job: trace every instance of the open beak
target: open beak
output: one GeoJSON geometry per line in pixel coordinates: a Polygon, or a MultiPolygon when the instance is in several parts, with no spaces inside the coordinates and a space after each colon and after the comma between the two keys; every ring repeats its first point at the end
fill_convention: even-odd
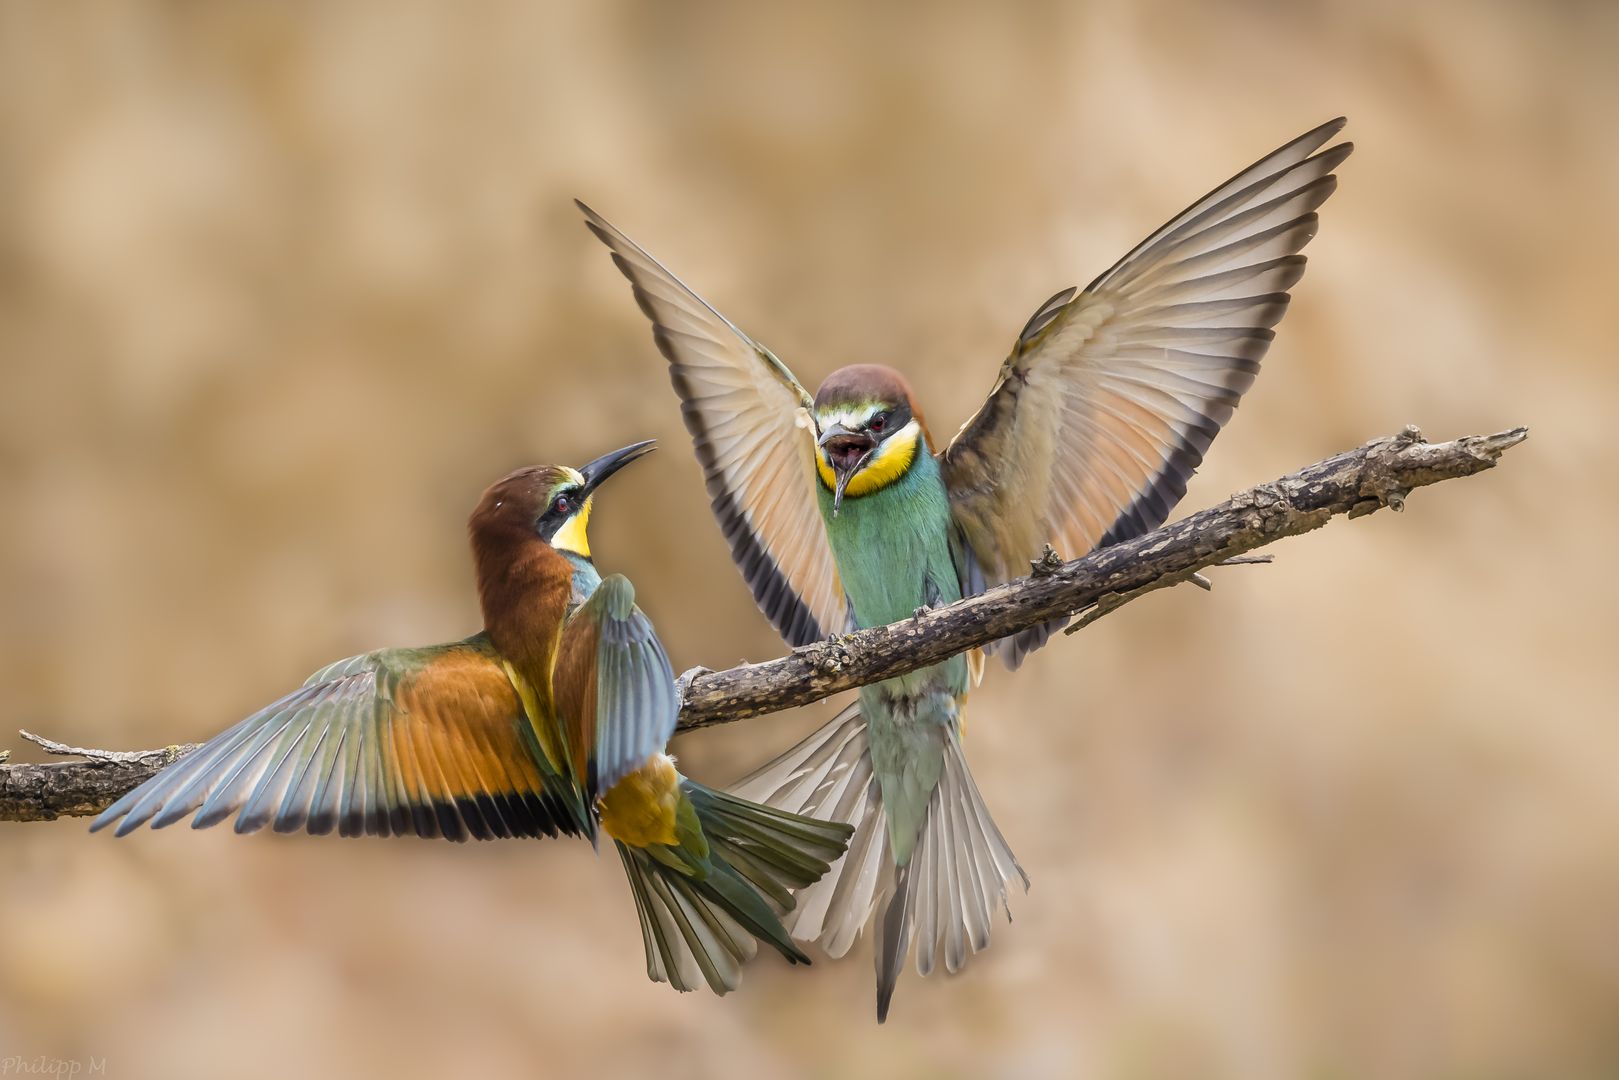
{"type": "Polygon", "coordinates": [[[647,440],[632,444],[599,457],[581,467],[578,471],[584,479],[584,489],[587,494],[592,492],[608,478],[626,465],[652,451],[656,446],[655,440],[647,440]]]}
{"type": "Polygon", "coordinates": [[[832,469],[835,480],[833,517],[838,515],[848,482],[868,462],[878,444],[868,433],[854,431],[837,422],[828,426],[818,439],[818,443],[832,469]]]}

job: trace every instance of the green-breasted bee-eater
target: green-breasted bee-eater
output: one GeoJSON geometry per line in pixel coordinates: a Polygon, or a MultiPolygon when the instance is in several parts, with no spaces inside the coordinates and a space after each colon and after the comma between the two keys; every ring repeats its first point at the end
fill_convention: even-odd
{"type": "Polygon", "coordinates": [[[845,849],[852,828],[751,803],[682,777],[664,749],[675,728],[679,706],[670,663],[627,578],[597,575],[586,534],[595,488],[653,446],[644,441],[604,456],[577,470],[563,466],[525,467],[489,487],[471,516],[469,530],[485,630],[463,641],[424,648],[379,650],[337,662],[125,795],[93,822],[93,832],[116,822],[119,837],[146,823],[160,829],[193,814],[198,829],[236,815],[235,831],[330,833],[451,839],[583,835],[595,841],[598,822],[620,852],[639,911],[650,977],[686,992],[703,980],[719,995],[735,988],[759,938],[792,962],[808,962],[779,921],[793,905],[791,891],[818,881],[845,849]]]}
{"type": "MultiPolygon", "coordinates": [[[[857,364],[831,373],[812,399],[784,364],[691,291],[635,243],[581,203],[590,228],[609,248],[653,326],[705,474],[713,511],[760,608],[791,645],[893,621],[1021,575],[1048,542],[1070,558],[1161,525],[1254,377],[1306,262],[1299,252],[1317,232],[1317,209],[1330,195],[1351,144],[1326,145],[1345,123],[1339,118],[1297,138],[1236,175],[1158,229],[1083,290],[1065,289],[1041,304],[1019,334],[987,401],[945,447],[934,440],[904,379],[889,367],[857,364]]],[[[883,1017],[914,937],[918,973],[929,974],[940,955],[951,973],[989,943],[991,922],[1015,878],[1028,882],[970,777],[959,743],[966,696],[983,671],[976,653],[860,689],[855,705],[736,789],[779,807],[856,825],[848,856],[799,901],[792,932],[840,957],[875,912],[878,1019],[883,1017]]],[[[1013,668],[1062,622],[1020,633],[991,647],[1013,668]]]]}

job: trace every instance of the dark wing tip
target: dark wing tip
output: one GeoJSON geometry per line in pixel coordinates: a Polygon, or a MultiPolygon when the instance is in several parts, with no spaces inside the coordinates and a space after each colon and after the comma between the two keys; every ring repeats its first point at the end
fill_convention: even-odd
{"type": "Polygon", "coordinates": [[[1054,320],[1060,312],[1078,293],[1077,286],[1060,290],[1039,306],[1030,317],[1016,339],[1021,343],[1028,342],[1054,320]]]}

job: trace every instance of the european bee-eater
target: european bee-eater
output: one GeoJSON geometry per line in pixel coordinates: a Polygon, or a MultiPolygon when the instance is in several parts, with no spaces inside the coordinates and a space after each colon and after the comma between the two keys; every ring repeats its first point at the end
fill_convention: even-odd
{"type": "Polygon", "coordinates": [[[337,662],[125,795],[95,820],[92,831],[116,822],[119,837],[148,822],[162,828],[195,813],[193,827],[209,827],[234,814],[240,834],[271,825],[275,831],[452,839],[584,835],[595,841],[598,821],[620,852],[640,914],[649,976],[686,992],[703,979],[719,995],[738,986],[741,966],[765,940],[791,962],[807,962],[778,919],[794,905],[789,891],[816,882],[845,848],[851,829],[747,802],[682,777],[664,751],[680,710],[670,663],[627,578],[597,575],[586,532],[596,487],[653,446],[643,441],[574,469],[558,466],[524,468],[490,486],[470,517],[469,530],[485,630],[463,641],[424,648],[380,650],[337,662]]]}
{"type": "MultiPolygon", "coordinates": [[[[1352,150],[1348,142],[1322,149],[1344,125],[1340,118],[1299,137],[1238,174],[1165,224],[1081,291],[1067,288],[1040,305],[1018,336],[987,401],[945,447],[933,439],[905,379],[887,367],[860,364],[834,371],[812,399],[784,364],[691,291],[634,242],[582,204],[590,229],[612,250],[665,355],[719,524],[760,608],[791,645],[898,620],[1021,575],[1048,542],[1070,558],[1161,525],[1254,376],[1306,262],[1299,252],[1317,231],[1317,209],[1335,189],[1334,170],[1352,150]]],[[[1024,875],[973,784],[959,744],[966,695],[983,670],[977,654],[862,688],[853,707],[737,788],[774,806],[856,825],[848,856],[799,901],[792,932],[840,957],[875,911],[878,1020],[883,1019],[914,935],[918,973],[929,974],[940,951],[951,973],[989,943],[992,914],[1007,903],[1008,884],[1024,875]]],[[[991,647],[1013,668],[1061,622],[1021,633],[991,647]]]]}

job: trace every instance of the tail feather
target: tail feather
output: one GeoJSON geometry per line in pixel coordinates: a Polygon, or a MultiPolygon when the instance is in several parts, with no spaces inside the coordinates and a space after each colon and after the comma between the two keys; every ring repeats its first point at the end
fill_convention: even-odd
{"type": "Polygon", "coordinates": [[[870,775],[865,723],[856,702],[842,710],[827,724],[775,759],[733,785],[731,789],[735,795],[799,814],[810,814],[812,807],[821,805],[840,779],[846,779],[862,760],[867,760],[866,774],[870,775]]]}
{"type": "Polygon", "coordinates": [[[741,968],[757,951],[754,939],[722,904],[713,903],[699,884],[667,864],[658,861],[646,850],[615,841],[634,895],[640,917],[649,976],[653,981],[667,982],[682,993],[696,989],[701,978],[716,994],[725,994],[740,984],[741,968]]]}
{"type": "Polygon", "coordinates": [[[911,919],[921,928],[916,941],[918,974],[928,975],[942,950],[946,971],[953,974],[964,967],[970,953],[988,948],[994,916],[1004,908],[1010,921],[1009,888],[1016,880],[1026,890],[1030,882],[990,815],[965,762],[958,740],[952,736],[946,738],[944,764],[912,864],[919,872],[909,896],[911,919]]]}
{"type": "Polygon", "coordinates": [[[869,781],[855,835],[841,867],[835,869],[836,877],[826,879],[823,917],[820,926],[795,926],[795,933],[802,938],[814,933],[830,957],[838,958],[846,955],[875,910],[892,872],[893,865],[886,814],[883,810],[879,782],[874,778],[869,781]]]}
{"type": "Polygon", "coordinates": [[[910,947],[911,931],[910,876],[911,864],[896,869],[893,890],[884,913],[876,927],[876,942],[874,952],[877,982],[877,1023],[885,1023],[899,975],[910,947]]]}
{"type": "Polygon", "coordinates": [[[782,912],[793,909],[792,893],[818,882],[845,850],[854,829],[843,823],[821,820],[778,807],[767,806],[687,780],[682,787],[695,808],[713,852],[718,852],[745,880],[773,899],[782,912]]]}
{"type": "Polygon", "coordinates": [[[942,957],[947,973],[959,972],[973,953],[988,947],[995,913],[1008,907],[1009,886],[1016,880],[1026,889],[1029,881],[990,815],[966,765],[957,736],[940,728],[944,764],[908,865],[895,867],[879,786],[872,769],[865,724],[856,703],[814,734],[738,784],[738,792],[784,810],[846,823],[855,829],[846,854],[817,882],[798,893],[798,907],[789,925],[798,940],[817,940],[832,958],[844,956],[873,914],[880,911],[875,929],[879,1019],[884,1016],[906,956],[915,943],[917,972],[926,977],[942,957]]]}
{"type": "Polygon", "coordinates": [[[771,945],[791,963],[810,963],[781,923],[780,915],[793,907],[792,891],[818,881],[845,849],[851,830],[848,826],[820,821],[746,801],[685,779],[681,788],[692,803],[709,844],[708,872],[700,878],[684,867],[658,859],[650,850],[616,842],[637,904],[650,978],[689,992],[703,981],[717,994],[724,994],[740,985],[742,966],[756,954],[758,940],[771,945]]]}
{"type": "MultiPolygon", "coordinates": [[[[948,903],[937,888],[921,888],[918,893],[911,915],[917,939],[922,942],[937,942],[941,935],[941,925],[948,926],[950,919],[948,903]]],[[[933,842],[929,831],[923,831],[910,864],[919,882],[933,882],[939,880],[942,868],[942,858],[939,845],[933,842]]],[[[933,956],[930,950],[918,950],[918,973],[925,977],[932,972],[933,956]]]]}
{"type": "Polygon", "coordinates": [[[869,755],[865,721],[855,703],[841,711],[828,724],[732,787],[737,795],[816,819],[845,823],[854,830],[845,855],[832,865],[830,873],[797,894],[797,907],[789,922],[796,939],[818,941],[831,958],[845,956],[871,915],[889,863],[887,825],[869,755]]]}

